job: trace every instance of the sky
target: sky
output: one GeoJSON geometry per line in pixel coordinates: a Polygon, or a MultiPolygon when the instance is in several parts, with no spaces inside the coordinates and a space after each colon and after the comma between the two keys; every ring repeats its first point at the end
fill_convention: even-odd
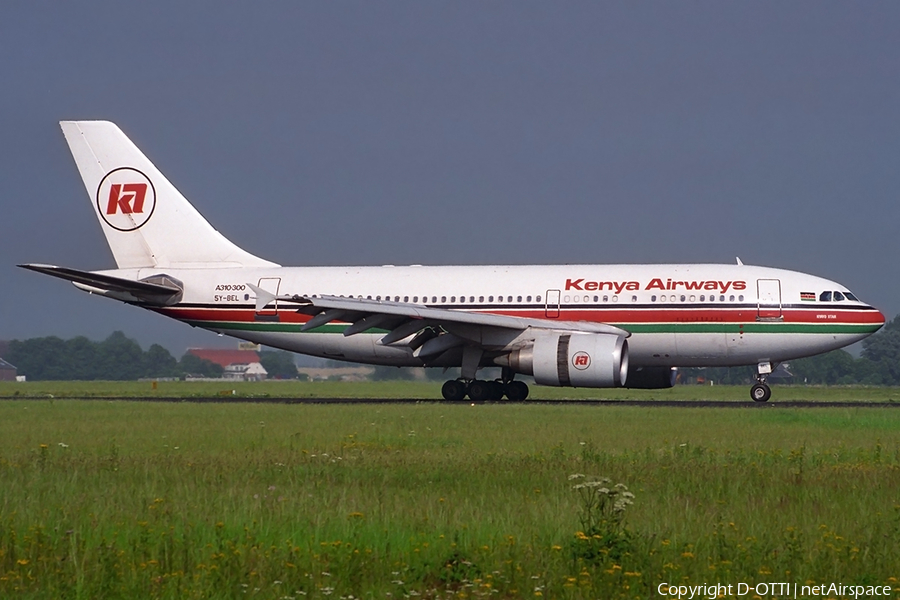
{"type": "Polygon", "coordinates": [[[32,261],[94,270],[115,267],[58,124],[61,119],[114,120],[222,234],[252,253],[285,265],[640,263],[685,262],[757,264],[798,270],[836,280],[892,318],[900,311],[900,279],[897,265],[900,216],[900,4],[829,2],[181,2],[13,2],[0,10],[0,339],[82,335],[101,340],[117,329],[147,346],[159,342],[179,357],[188,346],[232,347],[235,342],[123,304],[82,293],[66,282],[14,267],[32,261]]]}

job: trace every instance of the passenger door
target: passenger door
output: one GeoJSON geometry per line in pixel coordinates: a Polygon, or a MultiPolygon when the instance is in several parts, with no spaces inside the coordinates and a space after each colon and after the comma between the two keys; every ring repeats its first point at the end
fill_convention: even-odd
{"type": "MultiPolygon", "coordinates": [[[[255,320],[262,321],[278,321],[278,301],[276,297],[274,301],[261,310],[256,312],[255,316],[255,320]]],[[[273,294],[277,297],[279,292],[281,278],[259,278],[258,287],[273,294]]]]}
{"type": "Polygon", "coordinates": [[[780,280],[776,279],[759,279],[757,282],[758,300],[758,307],[757,320],[769,320],[782,318],[782,310],[780,280]]]}

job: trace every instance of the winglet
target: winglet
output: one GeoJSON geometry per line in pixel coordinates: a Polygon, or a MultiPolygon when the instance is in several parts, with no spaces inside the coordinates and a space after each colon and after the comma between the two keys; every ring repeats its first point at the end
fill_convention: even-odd
{"type": "Polygon", "coordinates": [[[276,299],[276,295],[255,285],[250,283],[245,283],[256,295],[256,310],[257,312],[261,311],[270,303],[276,299]]]}

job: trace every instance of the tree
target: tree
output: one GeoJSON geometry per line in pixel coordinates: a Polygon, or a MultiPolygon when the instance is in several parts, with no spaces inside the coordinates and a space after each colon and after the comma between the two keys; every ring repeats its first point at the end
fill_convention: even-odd
{"type": "Polygon", "coordinates": [[[885,385],[900,385],[900,315],[896,315],[879,333],[864,339],[862,357],[874,364],[874,373],[882,380],[878,382],[885,385]]]}
{"type": "Polygon", "coordinates": [[[144,377],[174,377],[178,375],[177,362],[175,358],[170,354],[168,350],[157,344],[152,344],[144,358],[144,377]]]}
{"type": "Polygon", "coordinates": [[[126,337],[122,331],[116,331],[98,345],[97,356],[98,378],[106,380],[136,380],[144,376],[144,353],[136,341],[126,337]]]}
{"type": "Polygon", "coordinates": [[[267,372],[267,378],[284,379],[296,379],[298,374],[294,358],[292,353],[284,351],[264,351],[259,353],[260,358],[260,362],[267,372]]]}
{"type": "Polygon", "coordinates": [[[66,364],[66,343],[60,338],[53,336],[41,338],[34,338],[22,341],[14,340],[10,342],[7,360],[17,366],[18,373],[27,377],[32,380],[64,380],[70,378],[70,373],[66,364]]]}
{"type": "Polygon", "coordinates": [[[859,382],[861,369],[858,360],[844,350],[839,349],[821,355],[790,361],[790,371],[794,376],[793,383],[821,384],[831,385],[836,384],[850,384],[859,382]]]}
{"type": "Polygon", "coordinates": [[[224,370],[222,366],[205,359],[202,359],[190,353],[186,353],[181,359],[178,364],[178,371],[182,374],[199,376],[203,377],[218,378],[222,377],[224,370]]]}

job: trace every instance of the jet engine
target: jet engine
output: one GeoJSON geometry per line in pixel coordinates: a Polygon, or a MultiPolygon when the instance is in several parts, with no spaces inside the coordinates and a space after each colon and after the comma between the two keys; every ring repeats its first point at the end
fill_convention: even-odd
{"type": "Polygon", "coordinates": [[[510,367],[516,372],[535,376],[535,382],[542,385],[602,388],[619,387],[625,385],[628,374],[628,346],[625,337],[607,334],[548,332],[538,334],[532,344],[512,351],[508,354],[495,359],[495,363],[510,367]]]}

